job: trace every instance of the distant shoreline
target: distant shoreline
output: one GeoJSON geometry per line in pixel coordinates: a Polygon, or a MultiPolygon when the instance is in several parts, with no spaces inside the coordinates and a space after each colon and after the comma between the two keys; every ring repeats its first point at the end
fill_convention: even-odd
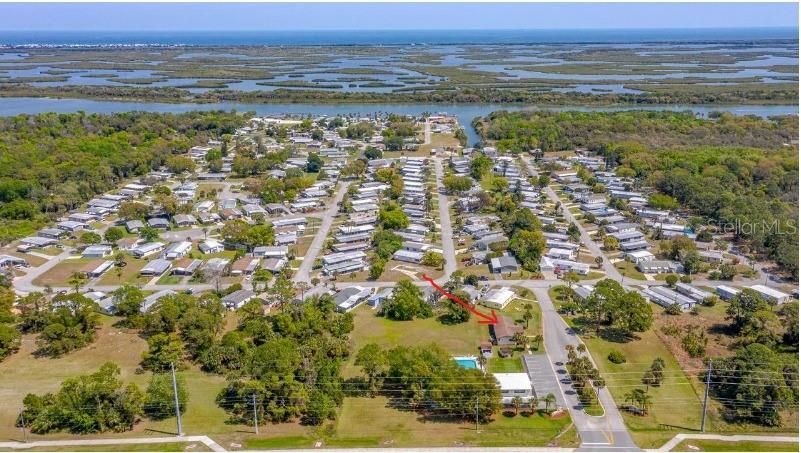
{"type": "Polygon", "coordinates": [[[158,47],[240,47],[263,46],[318,47],[403,46],[516,45],[547,44],[551,45],[624,44],[678,44],[711,45],[723,43],[740,44],[792,42],[797,43],[798,29],[791,27],[761,28],[645,29],[482,30],[307,30],[285,31],[165,31],[143,32],[93,31],[0,31],[0,49],[79,47],[83,48],[158,47]]]}

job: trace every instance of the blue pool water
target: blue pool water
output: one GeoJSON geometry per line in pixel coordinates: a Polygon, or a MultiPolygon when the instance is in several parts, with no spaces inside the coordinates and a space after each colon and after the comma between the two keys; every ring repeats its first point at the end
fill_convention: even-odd
{"type": "Polygon", "coordinates": [[[458,358],[460,359],[455,359],[457,363],[460,366],[464,368],[471,369],[477,369],[478,367],[477,363],[475,359],[463,358],[458,358]]]}

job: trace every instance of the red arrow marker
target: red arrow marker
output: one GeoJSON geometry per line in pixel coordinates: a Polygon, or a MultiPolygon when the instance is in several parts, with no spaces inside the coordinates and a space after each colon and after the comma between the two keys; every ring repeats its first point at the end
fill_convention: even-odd
{"type": "Polygon", "coordinates": [[[470,312],[479,317],[478,324],[484,324],[493,325],[497,324],[498,320],[496,313],[491,309],[491,316],[480,312],[468,303],[462,300],[450,293],[446,291],[434,282],[434,280],[427,275],[423,274],[422,278],[431,284],[435,289],[446,297],[462,306],[470,312]]]}

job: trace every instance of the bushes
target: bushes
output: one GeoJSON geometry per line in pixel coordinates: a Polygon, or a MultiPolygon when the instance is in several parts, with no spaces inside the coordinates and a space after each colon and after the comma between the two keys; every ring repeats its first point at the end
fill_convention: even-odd
{"type": "Polygon", "coordinates": [[[124,385],[119,378],[120,368],[116,365],[107,361],[96,373],[70,378],[64,381],[58,392],[41,395],[29,394],[23,399],[24,409],[17,421],[17,426],[22,426],[22,421],[33,433],[42,434],[63,431],[78,434],[109,432],[120,432],[132,429],[135,419],[143,412],[143,394],[135,384],[124,385]]]}
{"type": "Polygon", "coordinates": [[[621,364],[626,362],[626,359],[623,353],[617,350],[614,350],[609,353],[608,357],[607,357],[610,362],[617,364],[621,364]]]}

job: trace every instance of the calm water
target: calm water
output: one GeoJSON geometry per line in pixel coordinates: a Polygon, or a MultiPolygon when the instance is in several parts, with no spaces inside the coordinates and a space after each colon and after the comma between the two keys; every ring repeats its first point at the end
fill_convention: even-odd
{"type": "Polygon", "coordinates": [[[800,107],[789,105],[772,105],[764,106],[754,105],[732,106],[698,105],[585,107],[570,106],[562,107],[544,107],[513,105],[481,104],[358,104],[340,105],[318,104],[257,104],[229,102],[206,104],[176,104],[164,103],[104,101],[73,99],[26,98],[0,98],[0,116],[9,116],[19,114],[32,114],[48,112],[67,113],[82,111],[89,113],[110,113],[132,111],[146,111],[168,113],[179,113],[194,110],[230,110],[254,112],[259,115],[291,115],[334,116],[338,115],[369,116],[378,113],[393,113],[409,115],[416,115],[426,112],[434,113],[443,112],[456,116],[465,128],[471,145],[480,140],[470,124],[475,117],[484,116],[494,111],[503,110],[513,111],[528,110],[567,111],[605,111],[650,110],[691,111],[700,116],[706,116],[711,112],[728,112],[739,115],[755,115],[763,117],[791,114],[798,115],[800,107]]]}
{"type": "Polygon", "coordinates": [[[779,28],[658,29],[576,30],[413,30],[359,31],[354,30],[318,31],[187,31],[136,32],[102,31],[83,32],[77,31],[0,31],[0,44],[11,45],[101,45],[118,44],[123,45],[146,44],[173,45],[211,45],[216,46],[239,45],[385,45],[408,44],[466,44],[567,43],[616,43],[684,41],[755,40],[772,39],[797,39],[798,28],[783,27],[779,28]]]}

